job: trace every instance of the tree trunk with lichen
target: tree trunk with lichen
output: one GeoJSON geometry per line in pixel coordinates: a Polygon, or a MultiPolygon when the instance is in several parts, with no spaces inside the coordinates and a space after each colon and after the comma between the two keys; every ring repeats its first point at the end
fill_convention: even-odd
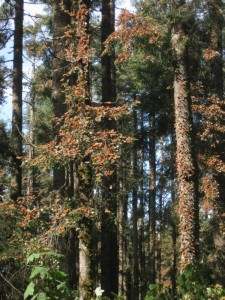
{"type": "Polygon", "coordinates": [[[192,130],[192,119],[191,106],[189,94],[188,75],[188,63],[187,58],[189,37],[185,30],[185,26],[180,22],[174,25],[172,33],[172,47],[174,52],[175,62],[174,93],[175,122],[176,144],[176,163],[178,184],[179,202],[179,210],[180,222],[179,226],[180,238],[180,268],[182,272],[187,266],[195,264],[194,263],[198,261],[199,248],[198,233],[198,220],[199,216],[197,190],[197,169],[194,157],[192,130]]]}
{"type": "Polygon", "coordinates": [[[24,0],[16,0],[15,3],[15,15],[14,22],[15,26],[14,33],[14,48],[13,67],[12,100],[12,136],[13,150],[14,152],[12,164],[13,163],[11,178],[11,189],[10,194],[11,198],[15,201],[22,195],[22,158],[21,160],[23,150],[22,149],[23,138],[22,137],[22,84],[23,76],[22,72],[23,60],[23,30],[24,8],[24,0]]]}

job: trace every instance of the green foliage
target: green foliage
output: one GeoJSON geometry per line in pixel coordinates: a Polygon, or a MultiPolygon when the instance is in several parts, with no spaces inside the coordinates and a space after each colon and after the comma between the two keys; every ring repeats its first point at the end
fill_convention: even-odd
{"type": "Polygon", "coordinates": [[[149,289],[146,296],[145,295],[145,300],[172,300],[173,298],[171,294],[169,289],[164,287],[163,285],[157,284],[151,284],[149,287],[149,289]]]}
{"type": "Polygon", "coordinates": [[[206,288],[209,286],[210,282],[210,272],[204,266],[200,265],[195,265],[197,266],[188,266],[184,272],[182,272],[178,278],[178,293],[182,298],[183,299],[200,299],[207,299],[206,296],[206,288]]]}
{"type": "MultiPolygon", "coordinates": [[[[177,283],[177,292],[176,299],[185,300],[221,300],[225,299],[225,290],[222,286],[218,285],[213,285],[210,281],[210,271],[203,265],[198,265],[194,266],[190,266],[178,276],[177,283]]],[[[149,285],[149,290],[146,295],[145,300],[171,300],[175,298],[170,288],[165,287],[162,285],[157,284],[149,285]]]]}
{"type": "Polygon", "coordinates": [[[29,282],[24,293],[24,299],[37,300],[64,299],[67,300],[74,299],[74,296],[68,286],[67,279],[67,274],[60,270],[60,260],[62,256],[54,252],[44,252],[42,253],[33,253],[27,257],[27,261],[28,265],[31,265],[31,274],[29,278],[29,282]]]}

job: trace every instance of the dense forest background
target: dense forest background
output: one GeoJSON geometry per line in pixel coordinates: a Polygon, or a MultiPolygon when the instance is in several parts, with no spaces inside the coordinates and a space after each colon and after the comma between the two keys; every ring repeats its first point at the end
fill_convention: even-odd
{"type": "Polygon", "coordinates": [[[207,300],[225,299],[225,112],[224,89],[224,32],[225,3],[221,0],[134,0],[132,10],[119,9],[116,0],[29,0],[6,0],[0,2],[0,110],[7,101],[12,103],[11,122],[0,122],[0,299],[63,300],[75,299],[166,300],[174,299],[207,300]],[[32,14],[23,9],[26,4],[43,7],[42,13],[32,14]],[[33,22],[24,22],[28,16],[33,22]]]}

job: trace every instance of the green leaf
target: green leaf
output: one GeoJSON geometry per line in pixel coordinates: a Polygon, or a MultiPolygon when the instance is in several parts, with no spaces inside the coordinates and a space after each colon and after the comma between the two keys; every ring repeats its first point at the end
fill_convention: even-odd
{"type": "Polygon", "coordinates": [[[45,300],[49,299],[46,294],[47,293],[42,292],[37,295],[37,300],[45,300]]]}
{"type": "Polygon", "coordinates": [[[49,269],[48,271],[48,268],[39,266],[36,267],[35,266],[32,270],[30,277],[30,279],[33,279],[37,277],[38,276],[40,276],[43,280],[46,276],[47,277],[49,269]]]}
{"type": "Polygon", "coordinates": [[[62,282],[56,286],[57,290],[61,290],[66,288],[66,283],[64,282],[62,282]]]}
{"type": "Polygon", "coordinates": [[[34,291],[35,285],[33,281],[31,281],[28,285],[25,291],[24,295],[24,299],[27,299],[28,297],[33,295],[34,293],[34,291]]]}
{"type": "Polygon", "coordinates": [[[27,263],[29,264],[29,263],[33,262],[39,258],[40,258],[41,254],[39,253],[34,253],[30,255],[29,255],[27,259],[27,263]]]}

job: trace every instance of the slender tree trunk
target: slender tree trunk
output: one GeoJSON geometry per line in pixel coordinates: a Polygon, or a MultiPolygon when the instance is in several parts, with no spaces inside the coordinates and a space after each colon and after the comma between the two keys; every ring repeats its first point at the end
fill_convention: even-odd
{"type": "MultiPolygon", "coordinates": [[[[157,263],[156,261],[157,269],[156,267],[157,275],[158,275],[157,278],[158,283],[161,284],[162,282],[162,237],[163,219],[163,184],[161,179],[159,185],[159,217],[158,221],[159,225],[158,228],[158,232],[157,251],[157,263]]],[[[163,176],[162,174],[161,176],[163,176]]]]}
{"type": "MultiPolygon", "coordinates": [[[[116,194],[116,181],[117,183],[116,175],[114,175],[109,178],[104,178],[103,181],[102,193],[104,204],[105,202],[102,217],[101,242],[101,281],[102,289],[105,291],[104,296],[112,297],[112,293],[116,294],[118,289],[118,269],[117,230],[114,218],[116,218],[117,211],[116,194]]],[[[102,71],[102,102],[115,102],[116,98],[115,70],[114,59],[114,53],[103,54],[101,59],[102,71]]],[[[115,4],[114,0],[106,0],[102,2],[102,13],[101,36],[102,51],[104,51],[104,43],[111,33],[114,32],[115,22],[115,4]]],[[[112,129],[116,126],[115,122],[109,121],[105,121],[103,125],[106,129],[112,129]]]]}
{"type": "Polygon", "coordinates": [[[15,0],[15,17],[14,22],[15,26],[14,33],[14,47],[13,70],[13,80],[12,91],[13,95],[12,100],[12,137],[14,153],[13,165],[11,177],[11,197],[15,202],[18,197],[22,196],[22,161],[21,159],[23,150],[22,149],[22,88],[22,84],[23,76],[22,72],[23,58],[23,29],[24,7],[24,0],[15,0]]]}
{"type": "Polygon", "coordinates": [[[144,208],[145,208],[144,189],[144,163],[145,157],[144,153],[145,149],[144,141],[145,143],[144,132],[144,114],[142,109],[141,111],[141,135],[140,140],[141,144],[140,155],[141,162],[140,163],[140,178],[141,176],[140,185],[140,226],[139,247],[140,267],[140,283],[141,281],[140,290],[140,295],[141,299],[143,299],[146,291],[146,286],[145,277],[146,279],[145,272],[145,252],[144,233],[145,229],[144,222],[144,217],[145,213],[144,208]]]}
{"type": "MultiPolygon", "coordinates": [[[[209,13],[210,34],[209,47],[214,53],[214,56],[212,60],[210,60],[210,69],[209,92],[211,96],[215,97],[222,102],[224,95],[224,85],[223,62],[223,31],[224,23],[223,10],[224,6],[223,1],[219,0],[209,0],[207,1],[209,13]]],[[[216,251],[214,255],[216,267],[218,270],[217,279],[220,284],[224,285],[225,281],[224,276],[225,276],[224,271],[225,262],[224,258],[225,252],[224,254],[225,241],[224,237],[225,233],[225,214],[224,216],[225,208],[225,176],[224,172],[213,172],[214,181],[218,184],[218,194],[214,200],[214,233],[213,231],[215,251],[216,251]]],[[[214,154],[219,156],[219,157],[224,164],[225,161],[225,156],[224,149],[225,145],[224,138],[225,140],[225,135],[221,134],[219,141],[215,150],[214,154]]],[[[225,107],[222,103],[221,109],[224,114],[225,107]]],[[[224,121],[222,125],[224,126],[224,121]]]]}
{"type": "Polygon", "coordinates": [[[177,284],[176,280],[177,276],[177,241],[177,227],[175,223],[173,221],[172,226],[172,253],[173,251],[172,265],[171,276],[172,290],[174,298],[176,299],[177,291],[177,284]]]}
{"type": "Polygon", "coordinates": [[[125,264],[124,257],[124,232],[124,228],[125,224],[124,219],[124,207],[125,201],[124,203],[125,198],[123,194],[123,186],[121,186],[120,198],[118,202],[118,211],[117,215],[118,221],[118,250],[119,248],[118,255],[118,263],[119,261],[118,270],[118,294],[120,297],[124,296],[125,288],[125,275],[124,262],[125,264]]]}
{"type": "MultiPolygon", "coordinates": [[[[132,232],[133,252],[133,267],[132,265],[133,273],[133,282],[132,299],[134,300],[138,300],[139,296],[139,269],[138,248],[138,232],[137,223],[138,219],[137,210],[137,204],[138,200],[137,193],[137,184],[136,182],[133,186],[132,197],[132,225],[133,229],[132,232]]],[[[136,178],[138,173],[137,150],[137,143],[135,140],[133,148],[133,176],[134,180],[136,178]]],[[[134,112],[134,131],[136,134],[137,130],[137,114],[135,110],[134,112]]]]}
{"type": "MultiPolygon", "coordinates": [[[[31,99],[29,105],[29,140],[30,144],[28,149],[28,153],[29,157],[30,160],[34,158],[34,146],[33,146],[35,143],[35,131],[34,133],[35,125],[35,92],[32,92],[31,97],[31,99]]],[[[27,188],[27,195],[31,197],[34,195],[35,189],[35,169],[32,165],[29,170],[27,188]]]]}
{"type": "Polygon", "coordinates": [[[197,169],[193,152],[192,122],[191,107],[188,84],[188,64],[187,60],[188,40],[188,36],[185,31],[183,23],[178,23],[174,25],[172,36],[172,46],[176,60],[174,83],[175,124],[176,140],[176,162],[178,183],[179,203],[179,208],[180,224],[179,228],[180,232],[180,267],[182,272],[188,265],[191,265],[198,261],[199,248],[198,233],[199,228],[198,224],[199,218],[197,191],[198,191],[197,184],[198,179],[197,174],[197,169]]]}
{"type": "MultiPolygon", "coordinates": [[[[224,23],[222,12],[223,4],[221,0],[208,0],[208,6],[211,26],[210,31],[210,49],[215,52],[214,58],[210,61],[211,73],[211,77],[209,81],[210,90],[210,94],[218,98],[218,100],[223,101],[224,90],[223,87],[224,83],[223,68],[223,54],[222,35],[224,23]]],[[[225,210],[225,177],[222,172],[218,174],[214,174],[215,179],[218,184],[219,192],[219,196],[216,200],[214,210],[215,208],[216,217],[219,222],[223,223],[224,221],[222,216],[225,210]]],[[[222,134],[220,141],[217,145],[216,151],[222,161],[225,162],[224,145],[225,147],[224,138],[224,134],[222,134]]],[[[225,109],[224,105],[220,107],[223,112],[225,109]]]]}
{"type": "MultiPolygon", "coordinates": [[[[71,19],[69,15],[68,11],[70,11],[71,1],[69,0],[64,0],[60,1],[55,1],[53,8],[53,50],[54,54],[53,63],[52,86],[52,97],[54,116],[56,119],[54,123],[54,135],[56,140],[58,136],[59,125],[57,125],[58,119],[63,116],[66,111],[66,107],[63,83],[63,79],[67,69],[67,64],[65,60],[65,32],[70,24],[71,19]]],[[[65,170],[63,166],[58,166],[53,169],[53,189],[58,190],[64,186],[65,182],[65,170]]]]}
{"type": "Polygon", "coordinates": [[[149,281],[151,284],[155,283],[156,277],[156,267],[155,265],[156,261],[155,257],[156,249],[156,144],[155,121],[155,115],[154,110],[153,108],[153,113],[149,115],[149,126],[150,130],[149,139],[149,167],[150,171],[149,180],[149,269],[149,281]]]}
{"type": "MultiPolygon", "coordinates": [[[[115,69],[115,55],[113,50],[112,52],[103,54],[101,59],[102,69],[102,102],[115,102],[116,98],[116,87],[115,76],[116,78],[115,69]]],[[[115,28],[115,0],[102,0],[102,16],[101,31],[101,35],[102,53],[105,49],[104,44],[108,37],[114,32],[115,28]]]]}
{"type": "Polygon", "coordinates": [[[129,268],[128,261],[128,243],[126,234],[127,222],[128,199],[126,182],[127,174],[127,165],[128,161],[125,154],[127,153],[125,147],[127,146],[122,146],[121,153],[121,161],[118,174],[119,185],[120,189],[118,195],[118,210],[117,214],[118,224],[118,264],[119,262],[118,269],[118,295],[123,298],[127,300],[128,290],[128,272],[129,268]]]}
{"type": "MultiPolygon", "coordinates": [[[[173,254],[172,259],[171,276],[172,292],[175,299],[176,299],[177,291],[177,281],[176,283],[177,275],[177,262],[178,258],[177,247],[177,238],[178,234],[177,232],[178,230],[176,220],[176,214],[174,217],[172,214],[171,218],[172,236],[172,252],[173,254]]],[[[171,128],[172,133],[171,138],[171,162],[170,160],[171,168],[171,175],[172,173],[171,182],[171,201],[173,206],[173,210],[176,203],[176,198],[177,200],[176,193],[176,189],[175,191],[176,183],[175,177],[176,167],[176,157],[175,159],[176,149],[175,145],[176,143],[175,136],[174,127],[171,128]]]]}
{"type": "Polygon", "coordinates": [[[223,11],[223,7],[224,5],[222,0],[208,0],[207,2],[208,4],[210,28],[210,39],[209,44],[210,50],[214,51],[214,57],[211,61],[211,77],[209,83],[210,88],[212,94],[217,95],[221,99],[223,99],[223,87],[224,83],[223,68],[223,47],[222,43],[224,22],[223,11]]]}

